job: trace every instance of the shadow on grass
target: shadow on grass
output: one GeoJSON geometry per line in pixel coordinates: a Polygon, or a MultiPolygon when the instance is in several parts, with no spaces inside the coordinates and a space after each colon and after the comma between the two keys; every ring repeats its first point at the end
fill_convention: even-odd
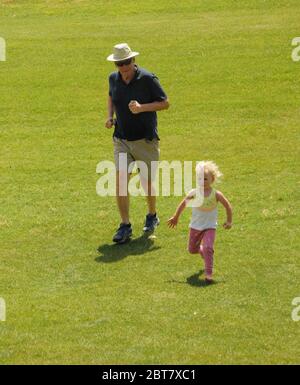
{"type": "Polygon", "coordinates": [[[186,281],[181,281],[173,280],[169,281],[169,283],[173,283],[188,284],[191,286],[198,287],[207,287],[215,285],[219,283],[219,282],[214,281],[210,282],[205,281],[205,279],[200,279],[200,277],[204,272],[204,270],[200,270],[199,272],[192,275],[187,278],[186,281]]]}
{"type": "Polygon", "coordinates": [[[154,240],[148,237],[152,234],[143,234],[143,235],[124,244],[119,245],[117,244],[106,244],[98,246],[98,252],[102,254],[102,255],[95,258],[95,261],[99,263],[108,263],[117,262],[131,255],[140,255],[154,251],[155,251],[161,248],[154,245],[154,240]]]}

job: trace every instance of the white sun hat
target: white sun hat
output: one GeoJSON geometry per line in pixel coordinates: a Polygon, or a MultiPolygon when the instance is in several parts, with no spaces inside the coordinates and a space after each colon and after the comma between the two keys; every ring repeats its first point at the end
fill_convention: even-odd
{"type": "Polygon", "coordinates": [[[108,61],[110,61],[114,62],[126,60],[136,56],[140,53],[131,51],[130,47],[126,43],[122,43],[114,46],[114,49],[113,54],[109,55],[107,58],[108,61]]]}

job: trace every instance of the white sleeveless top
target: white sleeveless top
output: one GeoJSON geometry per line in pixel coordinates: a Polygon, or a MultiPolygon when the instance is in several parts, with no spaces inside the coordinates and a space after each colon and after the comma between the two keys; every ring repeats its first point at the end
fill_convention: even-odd
{"type": "Polygon", "coordinates": [[[192,207],[192,216],[191,221],[189,227],[201,231],[207,229],[217,229],[217,220],[218,214],[216,194],[216,190],[213,188],[211,193],[208,197],[204,197],[203,204],[199,207],[192,207]]]}

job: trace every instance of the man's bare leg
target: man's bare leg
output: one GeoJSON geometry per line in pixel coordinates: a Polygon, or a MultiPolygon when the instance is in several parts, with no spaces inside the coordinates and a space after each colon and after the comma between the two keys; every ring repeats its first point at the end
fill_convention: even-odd
{"type": "Polygon", "coordinates": [[[154,215],[156,214],[156,196],[154,184],[153,184],[150,179],[147,184],[148,189],[148,193],[146,197],[147,198],[148,210],[149,214],[154,215]]]}
{"type": "Polygon", "coordinates": [[[144,231],[154,231],[155,227],[159,226],[159,219],[156,215],[156,194],[154,184],[151,180],[146,180],[143,178],[141,178],[141,183],[146,195],[148,207],[148,215],[146,216],[146,220],[144,228],[144,231]]]}
{"type": "Polygon", "coordinates": [[[113,242],[120,244],[127,243],[125,242],[129,241],[132,235],[132,230],[131,225],[129,221],[129,202],[128,187],[128,183],[130,176],[126,173],[122,175],[121,173],[117,172],[116,189],[117,203],[122,222],[120,226],[115,234],[113,238],[113,242]],[[127,175],[127,180],[125,179],[127,175]]]}
{"type": "Polygon", "coordinates": [[[130,177],[130,174],[127,174],[127,182],[126,179],[126,174],[121,173],[117,170],[116,179],[116,195],[117,203],[122,222],[122,223],[127,224],[129,224],[129,202],[128,185],[130,177]],[[126,195],[124,195],[124,192],[126,192],[126,195]]]}

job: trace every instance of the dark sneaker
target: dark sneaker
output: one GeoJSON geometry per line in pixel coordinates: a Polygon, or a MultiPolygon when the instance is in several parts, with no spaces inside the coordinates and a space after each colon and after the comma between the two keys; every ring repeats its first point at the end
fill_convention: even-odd
{"type": "Polygon", "coordinates": [[[132,229],[131,224],[127,224],[121,223],[120,226],[117,231],[113,238],[113,242],[120,244],[122,244],[128,241],[132,235],[132,229]]]}
{"type": "Polygon", "coordinates": [[[153,214],[148,214],[146,217],[145,224],[143,230],[145,232],[153,232],[158,225],[159,225],[160,221],[156,214],[152,215],[153,214]]]}

